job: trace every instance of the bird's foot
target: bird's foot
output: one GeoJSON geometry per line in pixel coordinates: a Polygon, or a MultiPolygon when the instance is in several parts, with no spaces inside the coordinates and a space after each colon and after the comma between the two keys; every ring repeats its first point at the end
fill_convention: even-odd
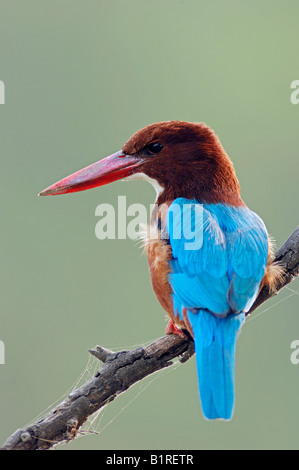
{"type": "Polygon", "coordinates": [[[168,323],[165,331],[166,335],[171,334],[175,334],[179,336],[183,339],[188,339],[187,335],[184,333],[182,329],[175,325],[175,323],[170,319],[168,323]]]}
{"type": "Polygon", "coordinates": [[[195,353],[195,348],[194,341],[192,340],[190,340],[187,350],[182,354],[179,360],[182,363],[187,362],[195,353]]]}
{"type": "Polygon", "coordinates": [[[171,320],[170,319],[167,325],[165,333],[168,335],[169,334],[173,334],[177,335],[183,339],[185,340],[189,340],[189,342],[188,346],[186,350],[181,356],[179,360],[182,363],[186,362],[189,359],[194,355],[195,351],[194,342],[191,336],[187,330],[183,330],[177,326],[176,327],[175,323],[171,320]]]}

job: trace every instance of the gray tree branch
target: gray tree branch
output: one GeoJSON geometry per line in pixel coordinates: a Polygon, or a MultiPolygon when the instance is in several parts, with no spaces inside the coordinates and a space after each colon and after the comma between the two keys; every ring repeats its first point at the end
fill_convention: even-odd
{"type": "MultiPolygon", "coordinates": [[[[189,339],[184,339],[176,335],[165,335],[146,347],[139,347],[130,351],[112,352],[98,345],[89,352],[104,363],[99,371],[84,384],[72,392],[44,418],[22,429],[15,431],[5,442],[0,450],[47,450],[58,444],[76,439],[81,427],[88,418],[92,414],[115,399],[118,395],[126,390],[132,385],[149,375],[172,364],[172,359],[179,358],[183,362],[189,359],[194,353],[193,341],[189,339]]],[[[277,288],[277,292],[291,282],[299,273],[299,225],[294,232],[277,252],[274,261],[279,261],[285,268],[285,272],[277,288]]],[[[265,287],[260,293],[256,301],[248,314],[252,313],[255,309],[274,295],[265,287]]]]}

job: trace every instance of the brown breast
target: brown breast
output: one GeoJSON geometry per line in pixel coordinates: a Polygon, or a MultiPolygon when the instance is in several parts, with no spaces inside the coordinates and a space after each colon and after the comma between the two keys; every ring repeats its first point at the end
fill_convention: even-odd
{"type": "Polygon", "coordinates": [[[170,244],[166,240],[161,237],[161,231],[157,222],[158,218],[159,220],[164,219],[161,207],[158,214],[153,213],[151,224],[144,229],[142,236],[144,248],[147,255],[151,282],[155,294],[159,302],[170,318],[175,324],[181,328],[186,329],[192,334],[192,330],[187,319],[187,312],[184,312],[184,317],[185,321],[180,320],[177,313],[173,310],[172,291],[171,285],[168,280],[168,276],[171,271],[169,261],[172,257],[172,252],[170,244]]]}

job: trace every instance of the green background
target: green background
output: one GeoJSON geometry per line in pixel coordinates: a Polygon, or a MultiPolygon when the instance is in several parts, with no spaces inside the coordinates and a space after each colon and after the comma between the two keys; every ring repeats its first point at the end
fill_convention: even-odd
{"type": "MultiPolygon", "coordinates": [[[[151,289],[146,260],[135,242],[128,240],[98,240],[95,235],[95,207],[102,202],[116,204],[118,195],[127,195],[128,204],[136,202],[149,206],[156,196],[149,184],[141,182],[117,182],[109,186],[67,196],[40,198],[36,194],[62,177],[120,149],[133,132],[152,122],[174,119],[205,122],[215,130],[233,161],[241,184],[243,198],[249,207],[261,215],[279,247],[298,224],[298,137],[299,107],[290,103],[290,83],[298,77],[298,1],[253,0],[249,1],[199,0],[0,0],[0,78],[6,85],[6,104],[0,107],[1,191],[1,272],[0,287],[1,309],[0,337],[6,347],[6,365],[0,365],[0,439],[1,443],[16,429],[22,427],[65,394],[85,369],[88,359],[88,349],[98,344],[117,350],[147,343],[164,334],[166,318],[151,289]]],[[[237,347],[235,416],[231,422],[206,422],[201,415],[194,360],[153,376],[121,396],[85,429],[100,431],[59,448],[64,449],[223,449],[298,448],[299,414],[298,397],[299,367],[290,362],[290,343],[299,338],[298,296],[285,288],[278,296],[259,308],[243,328],[237,347]]],[[[92,359],[87,370],[98,366],[92,359]]],[[[290,287],[299,291],[296,280],[290,287]]]]}

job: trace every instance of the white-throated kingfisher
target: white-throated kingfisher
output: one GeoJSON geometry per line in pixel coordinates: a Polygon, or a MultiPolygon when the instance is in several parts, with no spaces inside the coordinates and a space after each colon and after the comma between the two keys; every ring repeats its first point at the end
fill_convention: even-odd
{"type": "Polygon", "coordinates": [[[128,140],[120,151],[65,178],[42,191],[39,195],[56,195],[80,191],[125,179],[143,179],[152,183],[157,193],[156,205],[151,218],[151,235],[145,241],[151,280],[154,291],[160,303],[170,317],[167,332],[179,333],[185,330],[194,338],[200,396],[203,414],[206,419],[231,419],[234,408],[234,377],[236,340],[246,315],[264,284],[273,290],[280,273],[279,266],[272,263],[273,258],[269,236],[261,218],[247,207],[241,199],[239,183],[232,163],[214,132],[205,123],[193,123],[182,121],[167,121],[150,125],[137,132],[128,140]],[[190,242],[191,234],[194,238],[194,243],[190,242]]]}

